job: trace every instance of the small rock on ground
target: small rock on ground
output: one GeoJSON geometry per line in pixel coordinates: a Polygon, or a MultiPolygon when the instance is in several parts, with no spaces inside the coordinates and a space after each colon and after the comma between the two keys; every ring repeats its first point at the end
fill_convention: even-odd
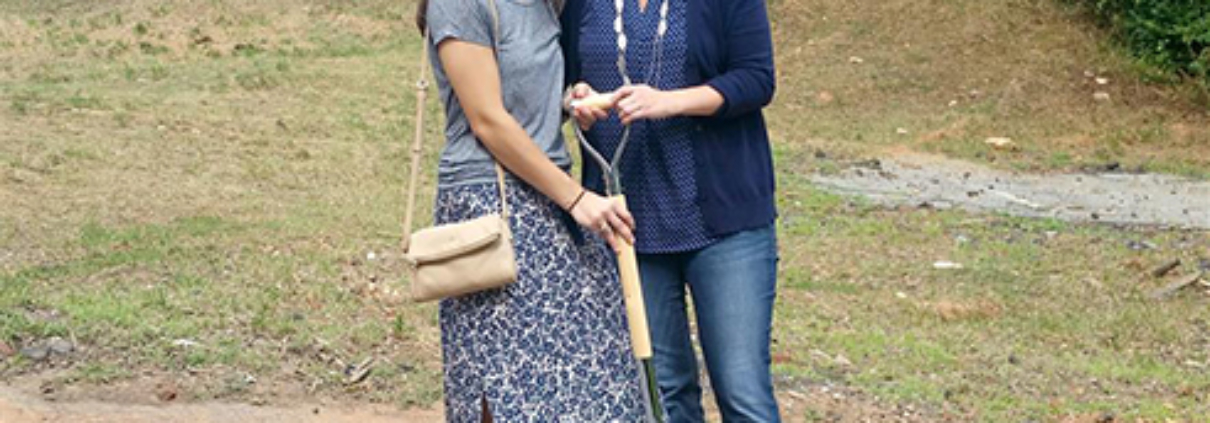
{"type": "Polygon", "coordinates": [[[69,341],[59,337],[52,337],[47,341],[46,346],[52,353],[60,355],[68,355],[75,351],[75,345],[69,341]]]}
{"type": "Polygon", "coordinates": [[[42,345],[36,345],[34,346],[28,347],[21,349],[21,355],[30,360],[36,362],[44,361],[49,358],[50,352],[46,346],[42,345]]]}

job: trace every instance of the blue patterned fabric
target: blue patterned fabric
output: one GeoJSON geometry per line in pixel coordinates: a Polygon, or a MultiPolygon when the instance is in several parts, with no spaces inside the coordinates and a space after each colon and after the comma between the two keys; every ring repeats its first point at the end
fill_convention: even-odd
{"type": "MultiPolygon", "coordinates": [[[[678,0],[686,2],[687,52],[686,74],[689,86],[707,85],[723,96],[723,103],[713,116],[694,118],[695,126],[690,136],[697,176],[697,195],[701,213],[709,234],[719,237],[766,226],[776,221],[775,182],[770,141],[761,109],[772,101],[776,87],[771,30],[765,0],[678,0]]],[[[584,79],[582,69],[586,64],[581,49],[581,31],[567,30],[561,33],[561,42],[565,56],[565,80],[568,85],[584,79]]],[[[578,28],[588,22],[591,6],[601,0],[566,0],[561,19],[564,28],[578,28]]],[[[600,189],[600,171],[588,161],[583,167],[584,184],[600,189]]]]}
{"type": "MultiPolygon", "coordinates": [[[[447,422],[480,423],[481,398],[486,400],[495,422],[642,422],[644,409],[637,365],[630,350],[626,318],[613,255],[601,239],[590,236],[581,246],[574,243],[556,205],[532,188],[511,178],[508,187],[510,221],[519,274],[518,281],[504,288],[443,300],[440,305],[446,411],[447,422]]],[[[499,211],[499,196],[496,184],[474,184],[438,188],[434,220],[439,224],[463,221],[499,211]]]]}
{"type": "MultiPolygon", "coordinates": [[[[620,164],[622,184],[626,191],[629,206],[636,219],[636,250],[641,253],[665,253],[691,251],[705,247],[717,241],[707,231],[697,200],[696,172],[690,136],[693,123],[689,118],[678,117],[655,121],[645,120],[632,124],[631,138],[620,164]]],[[[684,88],[688,83],[685,60],[687,56],[686,5],[685,0],[650,0],[644,12],[639,11],[638,0],[625,0],[624,16],[625,30],[628,39],[627,64],[632,84],[644,83],[660,89],[684,88]],[[668,31],[661,44],[663,50],[658,73],[652,65],[659,9],[663,1],[669,1],[668,31]],[[656,80],[649,80],[650,74],[658,74],[656,80]]],[[[617,43],[613,24],[615,13],[613,1],[590,1],[579,33],[583,80],[599,91],[614,91],[622,85],[623,80],[617,69],[617,43]]],[[[586,134],[592,145],[610,158],[621,140],[623,128],[615,113],[609,119],[598,123],[586,134]]]]}

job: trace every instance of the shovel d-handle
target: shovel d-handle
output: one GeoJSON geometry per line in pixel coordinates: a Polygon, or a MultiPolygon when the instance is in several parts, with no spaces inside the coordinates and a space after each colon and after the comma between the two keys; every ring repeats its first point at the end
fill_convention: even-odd
{"type": "MultiPolygon", "coordinates": [[[[633,244],[619,237],[617,245],[620,247],[615,250],[618,259],[619,273],[627,314],[633,352],[636,358],[643,360],[650,359],[652,355],[652,350],[646,310],[641,285],[636,253],[633,244]]],[[[625,208],[627,204],[623,195],[616,195],[611,200],[618,202],[625,208]]]]}

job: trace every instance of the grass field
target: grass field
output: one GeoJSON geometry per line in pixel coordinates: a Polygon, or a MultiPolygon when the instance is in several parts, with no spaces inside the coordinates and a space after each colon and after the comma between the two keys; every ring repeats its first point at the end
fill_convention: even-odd
{"type": "Polygon", "coordinates": [[[1116,162],[1123,169],[1169,172],[1204,177],[1210,174],[1210,95],[1190,86],[1172,85],[1172,78],[1138,65],[1115,48],[1077,12],[1060,6],[1053,0],[1013,0],[985,2],[943,0],[855,2],[831,0],[771,0],[781,77],[772,125],[779,140],[851,157],[907,149],[939,153],[1024,170],[1097,169],[1116,162]],[[991,137],[1010,137],[1020,150],[1010,153],[990,151],[983,141],[991,137]],[[1097,101],[1099,92],[1108,100],[1097,101]]]}
{"type": "MultiPolygon", "coordinates": [[[[48,1],[35,6],[3,0],[0,14],[0,341],[19,348],[59,335],[80,345],[72,359],[37,362],[14,356],[0,361],[4,380],[40,378],[55,386],[105,387],[150,376],[174,381],[188,400],[294,401],[311,397],[426,407],[440,400],[440,351],[434,306],[403,304],[390,291],[406,287],[398,243],[418,38],[409,26],[411,3],[284,0],[261,2],[48,1]],[[369,357],[377,358],[374,372],[365,383],[345,385],[345,369],[369,357]]],[[[1110,413],[1125,419],[1206,421],[1210,405],[1210,298],[1194,290],[1159,303],[1145,294],[1166,282],[1143,275],[1171,257],[1194,263],[1210,255],[1210,234],[1157,228],[1118,228],[923,209],[885,210],[816,190],[807,173],[828,168],[816,155],[857,159],[909,150],[934,152],[1031,171],[1068,170],[1119,162],[1121,167],[1210,176],[1210,119],[1196,90],[1156,80],[1102,42],[1078,16],[1044,0],[847,2],[836,0],[773,0],[781,85],[770,116],[779,168],[782,268],[775,334],[775,370],[784,403],[796,400],[792,393],[824,385],[843,386],[864,406],[910,412],[920,421],[1046,421],[1110,413]],[[1010,136],[1022,147],[1018,152],[991,152],[982,143],[990,136],[1010,136]],[[963,263],[962,270],[935,270],[939,259],[963,263]],[[1102,89],[1110,101],[1092,99],[1102,89]]],[[[792,420],[828,420],[833,414],[798,409],[792,420]]]]}

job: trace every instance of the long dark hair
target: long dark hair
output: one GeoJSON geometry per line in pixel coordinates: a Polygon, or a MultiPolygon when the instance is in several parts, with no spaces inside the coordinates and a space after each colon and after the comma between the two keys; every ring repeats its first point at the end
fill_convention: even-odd
{"type": "Polygon", "coordinates": [[[418,31],[422,34],[424,33],[427,27],[427,21],[426,16],[427,10],[428,0],[419,0],[417,3],[417,8],[415,14],[415,22],[417,26],[418,31]]]}

